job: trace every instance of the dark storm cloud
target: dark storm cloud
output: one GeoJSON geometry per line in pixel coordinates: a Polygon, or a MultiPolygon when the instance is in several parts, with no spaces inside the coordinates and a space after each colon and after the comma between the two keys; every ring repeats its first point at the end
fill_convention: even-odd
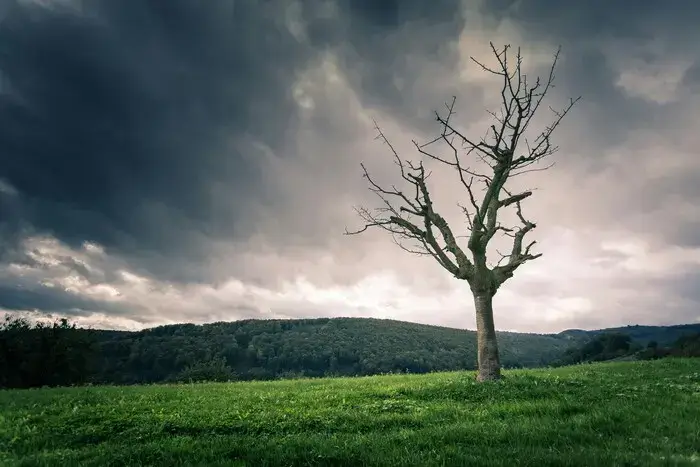
{"type": "Polygon", "coordinates": [[[23,225],[75,246],[86,240],[104,245],[109,253],[130,258],[137,271],[175,280],[206,280],[205,260],[212,240],[243,238],[255,231],[253,212],[273,203],[274,190],[264,185],[264,165],[249,143],[262,142],[280,157],[295,157],[285,143],[298,114],[290,89],[298,73],[329,46],[340,51],[366,97],[389,106],[410,105],[389,78],[413,74],[403,58],[394,56],[398,46],[406,46],[403,53],[437,54],[446,37],[457,37],[462,25],[457,1],[433,2],[429,8],[424,2],[338,2],[335,16],[319,15],[328,2],[303,2],[302,19],[307,25],[310,44],[298,41],[284,22],[290,3],[239,1],[196,2],[188,0],[121,2],[95,0],[82,2],[82,9],[50,7],[19,1],[11,3],[0,26],[0,70],[8,92],[0,94],[0,174],[21,194],[0,207],[7,239],[23,225]],[[410,25],[407,45],[383,39],[410,25]],[[444,34],[425,34],[439,26],[444,34]]]}
{"type": "Polygon", "coordinates": [[[700,197],[698,193],[698,180],[700,180],[700,168],[688,167],[686,170],[662,177],[649,184],[641,194],[627,200],[628,207],[635,203],[644,207],[643,212],[658,216],[661,212],[667,220],[659,225],[649,225],[649,219],[640,220],[638,224],[629,227],[635,227],[641,231],[657,233],[657,237],[664,243],[686,248],[700,248],[700,209],[697,208],[700,197]]]}
{"type": "Polygon", "coordinates": [[[162,261],[147,265],[161,275],[186,276],[185,268],[171,269],[167,259],[195,261],[206,255],[208,237],[246,234],[250,227],[245,220],[253,205],[264,198],[258,164],[230,142],[246,138],[261,140],[273,147],[282,142],[295,110],[287,89],[296,72],[310,57],[285,29],[280,17],[280,4],[238,1],[202,2],[178,0],[165,2],[149,1],[129,2],[87,1],[83,12],[14,4],[0,26],[0,68],[14,93],[0,95],[0,174],[21,193],[12,207],[3,204],[3,228],[18,227],[21,220],[74,246],[88,239],[106,246],[108,250],[134,256],[149,252],[162,261]]]}
{"type": "MultiPolygon", "coordinates": [[[[484,1],[481,11],[473,11],[478,2],[407,0],[212,1],[0,0],[0,308],[41,309],[69,314],[99,312],[142,321],[235,319],[239,317],[298,316],[344,313],[386,313],[387,307],[367,305],[381,281],[372,282],[371,274],[380,268],[423,282],[441,272],[438,265],[414,266],[397,260],[388,239],[377,234],[348,239],[340,233],[365,192],[357,164],[384,151],[379,143],[373,147],[369,116],[384,120],[396,140],[421,137],[419,128],[435,129],[430,113],[453,95],[459,97],[461,126],[483,116],[483,94],[494,90],[465,70],[465,55],[481,54],[483,42],[516,40],[531,52],[536,63],[561,43],[564,52],[552,105],[582,93],[584,99],[561,129],[563,150],[582,155],[592,168],[610,168],[606,157],[613,152],[637,156],[628,145],[629,130],[653,129],[653,139],[668,136],[676,106],[652,102],[644,92],[633,94],[616,84],[622,70],[668,58],[698,58],[689,31],[697,31],[692,4],[685,11],[649,1],[632,4],[622,2],[484,1]],[[356,282],[364,277],[367,293],[357,298],[356,282]],[[105,252],[83,248],[85,240],[105,247],[105,252]],[[507,18],[517,24],[499,29],[497,20],[507,18]],[[295,100],[304,98],[310,106],[302,109],[295,100]],[[314,283],[298,285],[299,277],[314,283]],[[71,292],[61,288],[77,282],[71,292]]],[[[639,233],[646,214],[664,209],[667,191],[695,199],[694,169],[688,168],[680,179],[672,174],[658,176],[642,197],[617,177],[621,199],[610,204],[602,181],[589,203],[639,233]],[[641,211],[637,225],[628,221],[632,210],[641,211]]],[[[556,299],[594,297],[597,309],[590,313],[591,324],[610,311],[597,303],[617,301],[615,286],[586,275],[546,294],[551,275],[535,290],[520,287],[514,309],[533,297],[552,308],[567,308],[556,299]]],[[[690,223],[659,215],[655,237],[694,246],[690,223]],[[667,230],[679,226],[675,237],[667,230]]],[[[400,316],[419,321],[428,316],[452,320],[427,301],[425,311],[404,304],[400,316]]],[[[584,212],[567,226],[575,231],[602,227],[584,212]]],[[[683,89],[697,89],[698,60],[682,80],[683,89]]],[[[554,194],[576,206],[577,190],[566,185],[554,194]]],[[[411,288],[411,297],[437,299],[443,291],[411,288]]],[[[542,218],[542,225],[561,225],[556,208],[542,218]]],[[[635,304],[628,318],[658,309],[635,304]]],[[[568,166],[582,184],[590,174],[568,166]]],[[[466,298],[458,300],[460,321],[466,298]]],[[[542,324],[540,314],[525,319],[542,324]]],[[[673,283],[658,285],[674,293],[673,283]]]]}
{"type": "MultiPolygon", "coordinates": [[[[341,19],[349,30],[337,49],[341,64],[353,88],[358,92],[365,105],[376,108],[387,109],[416,126],[424,126],[431,123],[434,110],[441,108],[443,102],[456,92],[464,99],[477,99],[476,88],[462,86],[458,89],[453,80],[435,90],[440,94],[430,95],[426,100],[426,91],[430,89],[429,84],[420,80],[429,77],[431,72],[443,75],[432,77],[441,79],[456,72],[459,62],[457,41],[465,23],[460,0],[448,0],[433,2],[414,0],[396,0],[380,1],[366,0],[354,1],[348,0],[340,3],[343,7],[341,19]]],[[[324,34],[318,33],[315,39],[324,41],[324,34]]]]}
{"type": "MultiPolygon", "coordinates": [[[[695,46],[697,39],[697,24],[700,19],[700,3],[690,0],[677,0],[666,2],[647,0],[632,3],[597,0],[582,2],[560,2],[553,0],[500,0],[483,2],[482,13],[500,20],[507,19],[516,23],[526,39],[545,40],[562,46],[563,55],[557,74],[560,87],[568,94],[584,96],[577,106],[577,111],[588,115],[587,131],[580,136],[589,144],[593,141],[601,147],[622,143],[630,129],[651,129],[674,114],[673,106],[662,106],[647,99],[630,95],[618,85],[619,71],[629,65],[625,60],[636,60],[643,63],[650,63],[666,56],[680,55],[693,58],[700,63],[700,54],[695,46]]],[[[590,162],[595,164],[596,158],[591,157],[590,162]]]]}
{"type": "Polygon", "coordinates": [[[553,0],[497,0],[482,3],[483,11],[503,17],[512,17],[522,24],[533,29],[537,27],[539,35],[545,35],[567,41],[588,40],[593,36],[604,37],[623,37],[635,39],[651,39],[661,30],[674,37],[685,37],[694,31],[687,26],[694,26],[700,7],[694,0],[673,0],[663,3],[653,0],[640,0],[632,4],[621,2],[611,2],[604,0],[591,0],[586,2],[566,3],[553,0]]]}
{"type": "Polygon", "coordinates": [[[123,304],[93,299],[71,293],[56,287],[49,287],[38,284],[20,285],[0,284],[0,309],[19,311],[31,311],[36,309],[43,313],[56,313],[68,316],[85,316],[98,312],[107,313],[114,316],[121,316],[138,315],[140,310],[132,304],[123,304]]]}
{"type": "Polygon", "coordinates": [[[700,60],[698,60],[685,72],[683,79],[683,85],[689,90],[694,93],[700,92],[700,60]]]}

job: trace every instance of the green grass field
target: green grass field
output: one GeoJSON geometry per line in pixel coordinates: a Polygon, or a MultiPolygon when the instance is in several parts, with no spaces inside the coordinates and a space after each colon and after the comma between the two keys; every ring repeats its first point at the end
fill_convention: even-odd
{"type": "Polygon", "coordinates": [[[335,465],[419,466],[426,465],[567,465],[596,466],[619,465],[700,465],[700,359],[672,359],[652,362],[613,363],[554,369],[508,371],[502,383],[475,384],[472,372],[333,379],[131,387],[98,387],[0,391],[0,465],[102,466],[335,465]]]}

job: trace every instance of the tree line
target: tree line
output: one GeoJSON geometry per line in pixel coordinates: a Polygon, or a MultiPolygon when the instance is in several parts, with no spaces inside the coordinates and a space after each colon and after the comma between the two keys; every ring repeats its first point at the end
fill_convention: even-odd
{"type": "Polygon", "coordinates": [[[650,340],[645,346],[633,340],[630,335],[619,332],[604,332],[597,335],[584,344],[567,349],[560,358],[552,362],[552,366],[561,366],[574,364],[616,360],[647,360],[668,357],[700,357],[700,332],[692,332],[682,335],[669,345],[661,345],[655,340],[650,340]]]}
{"type": "Polygon", "coordinates": [[[23,388],[47,386],[66,386],[88,382],[91,375],[89,369],[94,367],[98,351],[98,344],[91,332],[78,328],[64,318],[48,323],[40,322],[33,324],[22,318],[6,316],[4,322],[0,323],[0,387],[9,388],[23,388]]]}
{"type": "MultiPolygon", "coordinates": [[[[142,384],[187,381],[265,380],[278,378],[367,375],[402,372],[413,373],[475,369],[477,362],[475,332],[388,320],[353,318],[282,320],[249,320],[198,325],[190,324],[167,325],[135,332],[79,329],[65,319],[49,324],[38,323],[33,325],[23,318],[8,318],[0,327],[0,386],[5,387],[63,386],[73,384],[142,384]]],[[[544,366],[556,358],[571,344],[571,338],[552,335],[504,333],[498,335],[503,342],[502,361],[507,368],[544,366]]]]}
{"type": "MultiPolygon", "coordinates": [[[[32,323],[20,317],[8,317],[0,326],[0,388],[20,388],[90,384],[112,384],[121,385],[201,381],[262,380],[299,377],[356,376],[390,373],[423,373],[439,371],[472,370],[477,369],[476,332],[389,320],[359,318],[333,318],[286,320],[248,320],[197,325],[191,324],[166,325],[134,332],[80,329],[64,318],[50,323],[32,323]]],[[[665,356],[700,356],[700,332],[658,327],[657,334],[665,343],[674,332],[681,337],[669,345],[634,340],[624,333],[568,332],[549,334],[499,333],[503,364],[508,368],[552,366],[633,356],[637,358],[659,358],[665,356]]],[[[645,331],[644,337],[654,337],[653,331],[645,331]]]]}

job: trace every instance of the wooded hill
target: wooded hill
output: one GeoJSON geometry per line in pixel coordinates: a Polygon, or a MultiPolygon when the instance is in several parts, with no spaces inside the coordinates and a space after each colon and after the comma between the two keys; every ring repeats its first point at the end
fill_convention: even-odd
{"type": "MultiPolygon", "coordinates": [[[[357,318],[298,320],[250,320],[199,325],[187,324],[163,326],[137,332],[97,332],[101,354],[96,377],[99,381],[119,383],[137,383],[162,381],[181,376],[190,376],[193,370],[202,370],[203,362],[224,361],[239,379],[263,379],[294,376],[362,375],[394,372],[421,373],[425,372],[476,368],[476,336],[474,332],[449,328],[388,320],[357,318]]],[[[499,332],[504,367],[534,367],[544,365],[560,356],[570,346],[579,342],[577,337],[499,332]]]]}
{"type": "Polygon", "coordinates": [[[654,332],[654,328],[637,326],[624,328],[615,328],[602,331],[589,332],[591,339],[580,345],[569,349],[557,360],[551,363],[552,366],[570,365],[580,363],[607,361],[623,361],[656,359],[667,357],[700,357],[700,325],[685,325],[658,329],[654,332]]]}
{"type": "Polygon", "coordinates": [[[602,334],[615,334],[619,333],[627,335],[631,338],[631,341],[645,347],[651,342],[655,342],[661,346],[670,346],[676,342],[680,337],[693,334],[700,332],[700,323],[690,324],[666,326],[642,326],[638,325],[587,331],[574,329],[561,332],[559,335],[568,335],[575,338],[582,336],[585,338],[592,338],[602,334]]]}
{"type": "MultiPolygon", "coordinates": [[[[135,332],[76,329],[65,322],[33,329],[28,323],[15,322],[11,327],[7,322],[0,332],[0,386],[15,387],[69,384],[91,382],[97,384],[138,384],[177,381],[202,380],[267,379],[300,376],[366,375],[393,372],[418,373],[476,368],[476,334],[472,331],[389,320],[358,318],[324,318],[295,320],[249,320],[198,325],[186,324],[162,326],[135,332]]],[[[601,333],[617,331],[627,334],[641,347],[654,340],[663,345],[687,334],[700,331],[699,325],[661,327],[633,326],[611,330],[592,331],[570,330],[557,334],[498,333],[502,363],[507,368],[544,366],[560,362],[568,349],[581,347],[601,333]]]]}

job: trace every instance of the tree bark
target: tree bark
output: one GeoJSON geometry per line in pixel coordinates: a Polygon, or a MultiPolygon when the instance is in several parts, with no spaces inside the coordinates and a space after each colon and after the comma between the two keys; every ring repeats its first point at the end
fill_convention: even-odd
{"type": "Polygon", "coordinates": [[[474,298],[476,314],[478,358],[478,370],[477,381],[488,381],[499,380],[501,377],[501,367],[496,334],[494,321],[492,304],[493,294],[489,292],[474,292],[474,298]]]}

